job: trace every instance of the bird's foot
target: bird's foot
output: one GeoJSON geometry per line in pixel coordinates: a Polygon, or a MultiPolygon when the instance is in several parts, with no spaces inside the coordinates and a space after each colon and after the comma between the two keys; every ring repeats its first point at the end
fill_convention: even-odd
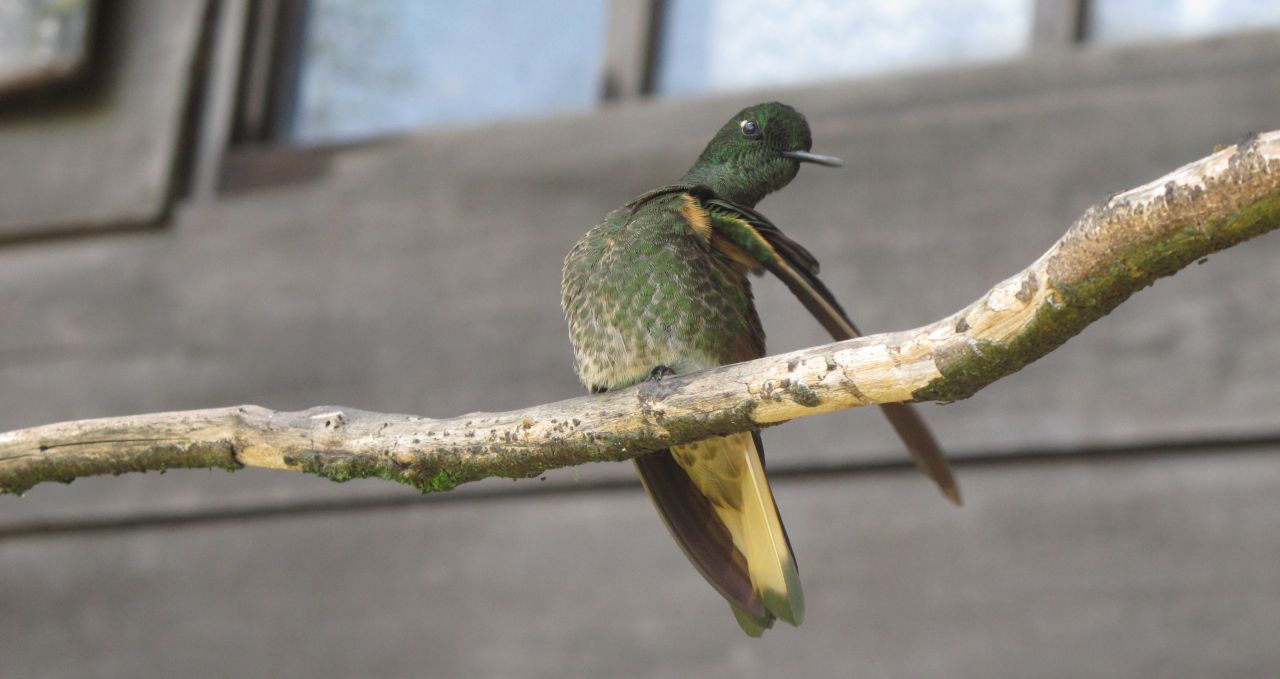
{"type": "Polygon", "coordinates": [[[639,388],[639,395],[642,402],[647,404],[660,401],[676,391],[678,382],[669,382],[664,384],[663,379],[673,376],[677,373],[666,365],[659,365],[652,370],[647,378],[642,381],[639,388]]]}
{"type": "Polygon", "coordinates": [[[661,382],[664,378],[676,375],[677,374],[671,367],[664,365],[659,365],[652,369],[645,381],[648,382],[661,382]]]}

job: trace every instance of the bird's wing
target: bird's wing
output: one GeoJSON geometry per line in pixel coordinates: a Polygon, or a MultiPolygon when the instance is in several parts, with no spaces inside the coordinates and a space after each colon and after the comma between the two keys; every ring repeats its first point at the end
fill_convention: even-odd
{"type": "MultiPolygon", "coordinates": [[[[805,248],[785,235],[779,228],[758,212],[694,189],[691,194],[698,198],[710,217],[716,237],[711,242],[735,260],[746,258],[778,276],[836,341],[854,338],[861,334],[835,298],[818,277],[818,262],[805,248]]],[[[934,437],[916,410],[908,403],[881,404],[881,409],[904,443],[917,466],[938,485],[944,495],[957,505],[961,503],[960,491],[947,461],[934,437]]]]}

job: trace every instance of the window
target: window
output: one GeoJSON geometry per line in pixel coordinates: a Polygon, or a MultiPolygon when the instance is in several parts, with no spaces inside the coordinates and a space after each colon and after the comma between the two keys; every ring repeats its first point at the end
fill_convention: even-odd
{"type": "Polygon", "coordinates": [[[84,67],[87,53],[90,18],[90,4],[88,0],[0,0],[0,93],[10,92],[55,84],[73,77],[84,67]]]}
{"type": "Polygon", "coordinates": [[[652,95],[670,97],[801,84],[1019,58],[1039,47],[1061,48],[1088,42],[1112,44],[1280,25],[1280,4],[1233,0],[769,0],[546,0],[541,2],[412,0],[301,0],[297,36],[288,41],[297,60],[263,96],[276,98],[281,113],[272,133],[239,137],[298,145],[326,145],[408,132],[418,129],[587,110],[610,97],[605,84],[620,58],[629,83],[621,97],[652,95]]]}
{"type": "Polygon", "coordinates": [[[313,4],[305,30],[296,117],[289,139],[304,144],[342,141],[407,131],[426,126],[544,114],[590,108],[600,99],[601,65],[609,3],[602,0],[540,0],[536,2],[511,2],[507,0],[474,0],[467,2],[393,0],[371,3],[361,0],[319,0],[313,4]]]}
{"type": "Polygon", "coordinates": [[[59,86],[53,96],[0,101],[0,185],[0,242],[155,223],[163,218],[173,194],[186,105],[205,13],[203,2],[90,2],[86,0],[0,0],[0,68],[7,83],[25,83],[21,89],[59,86]]]}
{"type": "Polygon", "coordinates": [[[1093,0],[1089,8],[1088,37],[1100,43],[1119,43],[1166,38],[1193,37],[1280,25],[1280,3],[1251,0],[1093,0]]]}
{"type": "Polygon", "coordinates": [[[670,95],[765,86],[786,85],[940,65],[1008,58],[1028,49],[1034,2],[1027,0],[879,0],[856,2],[837,0],[670,0],[662,26],[656,81],[658,93],[670,95]]]}

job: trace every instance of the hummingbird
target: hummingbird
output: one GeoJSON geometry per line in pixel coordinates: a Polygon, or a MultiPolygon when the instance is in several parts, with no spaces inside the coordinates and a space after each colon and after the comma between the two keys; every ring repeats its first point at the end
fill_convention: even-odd
{"type": "MultiPolygon", "coordinates": [[[[860,336],[858,329],[819,278],[816,258],[754,208],[760,200],[794,180],[802,162],[839,168],[841,159],[811,152],[811,132],[804,116],[788,105],[770,101],[743,109],[721,127],[688,171],[676,182],[644,193],[609,214],[574,245],[563,264],[562,299],[580,381],[595,394],[677,374],[764,357],[765,335],[754,304],[749,276],[769,272],[779,277],[836,341],[860,336]]],[[[762,441],[758,430],[705,439],[637,457],[634,462],[643,485],[676,542],[703,577],[727,600],[740,627],[750,636],[759,636],[779,618],[798,627],[806,611],[795,558],[766,476],[762,441]]],[[[909,403],[881,406],[919,468],[957,505],[960,491],[937,442],[909,403]]]]}

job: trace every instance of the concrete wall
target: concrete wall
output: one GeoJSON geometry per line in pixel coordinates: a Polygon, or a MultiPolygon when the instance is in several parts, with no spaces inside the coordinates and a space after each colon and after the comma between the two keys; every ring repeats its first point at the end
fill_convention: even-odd
{"type": "MultiPolygon", "coordinates": [[[[743,639],[722,603],[677,552],[623,464],[560,471],[541,481],[491,481],[432,499],[374,480],[340,486],[286,473],[213,471],[84,480],[0,501],[0,650],[8,676],[809,676],[961,677],[1274,676],[1280,673],[1280,576],[1270,565],[1280,556],[1276,385],[1280,241],[1270,236],[1218,256],[1146,291],[1047,358],[964,402],[923,410],[954,455],[969,505],[952,510],[912,471],[876,414],[859,412],[808,419],[766,433],[780,503],[800,561],[812,614],[803,628],[743,639]]],[[[1082,51],[978,69],[696,100],[631,104],[588,115],[425,135],[325,155],[300,179],[179,206],[172,223],[156,230],[13,245],[0,251],[0,430],[65,419],[251,402],[283,410],[327,403],[435,415],[510,408],[579,394],[558,304],[559,260],[578,235],[616,204],[680,174],[720,123],[745,103],[777,97],[807,112],[819,151],[845,157],[845,170],[810,169],[761,208],[822,258],[824,278],[866,330],[908,328],[954,310],[1040,254],[1087,206],[1280,121],[1280,43],[1265,35],[1122,51],[1082,51]]],[[[823,342],[823,333],[779,284],[763,280],[756,291],[774,352],[823,342]]]]}

